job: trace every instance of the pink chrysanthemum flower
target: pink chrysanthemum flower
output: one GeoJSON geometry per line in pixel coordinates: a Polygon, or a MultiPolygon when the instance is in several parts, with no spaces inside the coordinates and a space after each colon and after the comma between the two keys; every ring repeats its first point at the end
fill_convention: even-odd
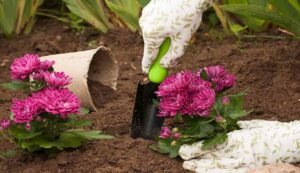
{"type": "Polygon", "coordinates": [[[38,55],[30,54],[25,54],[24,56],[15,59],[10,67],[11,73],[11,78],[15,80],[23,80],[27,78],[32,72],[39,69],[41,63],[38,55]]]}
{"type": "Polygon", "coordinates": [[[2,129],[6,129],[10,127],[11,123],[9,119],[2,119],[0,123],[0,125],[2,129]]]}
{"type": "Polygon", "coordinates": [[[165,117],[174,117],[178,114],[193,115],[205,115],[210,112],[206,109],[210,109],[214,101],[215,95],[209,93],[212,91],[214,94],[214,92],[211,88],[211,84],[208,82],[203,80],[198,76],[196,74],[189,71],[185,71],[169,76],[166,80],[161,83],[157,92],[156,92],[160,100],[160,104],[159,107],[160,111],[158,116],[165,117]],[[207,96],[204,94],[208,94],[207,96]]]}
{"type": "Polygon", "coordinates": [[[162,127],[162,129],[160,133],[159,137],[163,139],[167,139],[167,138],[171,137],[172,133],[172,131],[167,127],[162,127]]]}
{"type": "Polygon", "coordinates": [[[205,67],[204,69],[207,74],[209,80],[215,83],[215,90],[218,92],[220,92],[235,85],[236,81],[236,77],[225,70],[224,66],[218,65],[214,66],[205,67]]]}
{"type": "Polygon", "coordinates": [[[39,69],[44,71],[48,71],[55,63],[55,61],[51,61],[45,60],[43,62],[42,60],[39,68],[39,69]]]}
{"type": "Polygon", "coordinates": [[[225,70],[224,66],[218,65],[214,66],[205,67],[204,69],[206,72],[209,78],[214,81],[219,79],[220,78],[224,75],[226,74],[226,70],[225,70]]]}
{"type": "Polygon", "coordinates": [[[190,115],[196,115],[204,117],[208,116],[210,113],[210,108],[214,105],[215,101],[215,93],[213,89],[209,88],[202,88],[202,89],[195,93],[191,95],[189,101],[186,106],[185,106],[181,112],[181,114],[190,115]]]}
{"type": "Polygon", "coordinates": [[[67,85],[71,83],[71,78],[68,76],[64,74],[66,73],[62,72],[44,72],[44,79],[46,83],[50,86],[55,87],[62,87],[67,85]]]}
{"type": "Polygon", "coordinates": [[[13,99],[13,103],[11,109],[12,112],[14,117],[14,122],[17,123],[29,123],[38,115],[39,111],[39,103],[34,99],[30,97],[26,98],[28,99],[23,100],[13,99]]]}
{"type": "Polygon", "coordinates": [[[44,74],[45,72],[41,70],[34,72],[31,74],[31,77],[35,80],[42,80],[40,81],[44,80],[44,74]]]}
{"type": "Polygon", "coordinates": [[[223,91],[223,90],[231,87],[235,85],[236,83],[236,77],[234,75],[230,74],[226,74],[217,82],[216,83],[216,88],[215,88],[217,92],[219,92],[223,91]]]}
{"type": "Polygon", "coordinates": [[[66,118],[69,114],[74,114],[79,113],[80,105],[80,101],[77,96],[67,89],[65,88],[47,88],[35,94],[34,97],[37,98],[46,112],[56,115],[60,115],[62,118],[66,118]]]}

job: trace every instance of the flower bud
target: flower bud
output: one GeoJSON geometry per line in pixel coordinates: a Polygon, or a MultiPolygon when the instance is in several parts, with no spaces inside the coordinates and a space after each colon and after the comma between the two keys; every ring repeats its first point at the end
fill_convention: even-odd
{"type": "Polygon", "coordinates": [[[0,123],[0,125],[2,129],[6,129],[10,127],[11,123],[9,119],[2,119],[0,123]]]}
{"type": "Polygon", "coordinates": [[[217,123],[220,123],[224,121],[224,119],[221,115],[217,115],[215,119],[217,123]]]}
{"type": "Polygon", "coordinates": [[[31,131],[31,127],[30,123],[27,123],[25,127],[25,129],[29,131],[30,129],[31,131]]]}
{"type": "Polygon", "coordinates": [[[165,139],[169,138],[172,134],[171,130],[167,127],[162,127],[162,129],[159,136],[160,138],[165,139]]]}
{"type": "Polygon", "coordinates": [[[172,131],[174,132],[178,132],[179,129],[177,128],[173,128],[172,131]]]}
{"type": "Polygon", "coordinates": [[[176,146],[177,142],[176,141],[172,141],[171,144],[171,146],[176,146]]]}
{"type": "Polygon", "coordinates": [[[222,96],[222,101],[223,105],[229,105],[230,103],[229,97],[225,96],[223,98],[222,96]]]}
{"type": "Polygon", "coordinates": [[[181,138],[181,134],[179,133],[175,133],[174,136],[175,139],[180,139],[181,138]]]}

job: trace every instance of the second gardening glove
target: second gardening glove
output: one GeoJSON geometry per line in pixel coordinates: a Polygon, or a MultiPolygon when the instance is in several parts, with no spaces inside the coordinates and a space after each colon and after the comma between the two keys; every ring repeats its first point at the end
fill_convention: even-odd
{"type": "Polygon", "coordinates": [[[238,123],[242,129],[230,132],[227,140],[224,144],[218,145],[214,148],[210,150],[202,150],[202,141],[189,145],[184,145],[180,148],[179,155],[186,161],[182,164],[184,168],[199,173],[246,173],[251,168],[256,168],[267,164],[280,163],[282,162],[287,163],[295,163],[300,161],[300,121],[295,121],[286,123],[275,121],[254,120],[250,121],[239,121],[238,123]]]}
{"type": "Polygon", "coordinates": [[[160,62],[162,66],[167,68],[175,65],[178,58],[183,55],[191,37],[198,28],[202,20],[202,13],[208,8],[214,0],[151,0],[149,4],[143,9],[142,14],[139,21],[141,28],[143,36],[144,42],[144,53],[142,63],[142,68],[143,72],[148,73],[153,62],[158,54],[159,48],[162,43],[167,37],[171,37],[171,46],[168,52],[165,56],[160,62]]]}

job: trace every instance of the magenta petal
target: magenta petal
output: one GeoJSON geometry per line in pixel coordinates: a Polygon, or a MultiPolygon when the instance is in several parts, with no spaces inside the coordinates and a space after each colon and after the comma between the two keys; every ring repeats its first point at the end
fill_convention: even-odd
{"type": "Polygon", "coordinates": [[[25,54],[24,56],[15,59],[10,67],[11,73],[11,78],[14,80],[23,80],[27,78],[30,74],[36,70],[38,70],[40,66],[41,61],[40,63],[39,57],[38,55],[30,54],[25,54]]]}

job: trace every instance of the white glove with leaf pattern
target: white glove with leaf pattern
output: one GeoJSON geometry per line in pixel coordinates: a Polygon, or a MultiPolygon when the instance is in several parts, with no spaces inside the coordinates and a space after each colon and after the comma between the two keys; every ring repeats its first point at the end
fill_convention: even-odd
{"type": "Polygon", "coordinates": [[[158,53],[159,48],[162,43],[167,37],[171,37],[171,46],[168,52],[165,56],[160,62],[162,66],[167,68],[176,65],[176,59],[183,55],[191,37],[198,28],[202,20],[202,14],[211,4],[215,0],[151,0],[147,6],[143,9],[142,14],[139,20],[143,36],[144,42],[144,54],[142,62],[142,70],[146,73],[148,73],[150,68],[158,53]]]}
{"type": "Polygon", "coordinates": [[[183,168],[200,173],[245,173],[250,169],[259,167],[267,164],[280,163],[295,163],[300,161],[300,121],[295,121],[286,123],[275,121],[253,120],[251,121],[239,121],[238,123],[242,129],[240,130],[233,131],[228,134],[228,138],[225,143],[221,144],[210,150],[201,150],[202,142],[197,142],[191,145],[184,145],[180,148],[179,155],[185,160],[183,164],[183,168]]]}

